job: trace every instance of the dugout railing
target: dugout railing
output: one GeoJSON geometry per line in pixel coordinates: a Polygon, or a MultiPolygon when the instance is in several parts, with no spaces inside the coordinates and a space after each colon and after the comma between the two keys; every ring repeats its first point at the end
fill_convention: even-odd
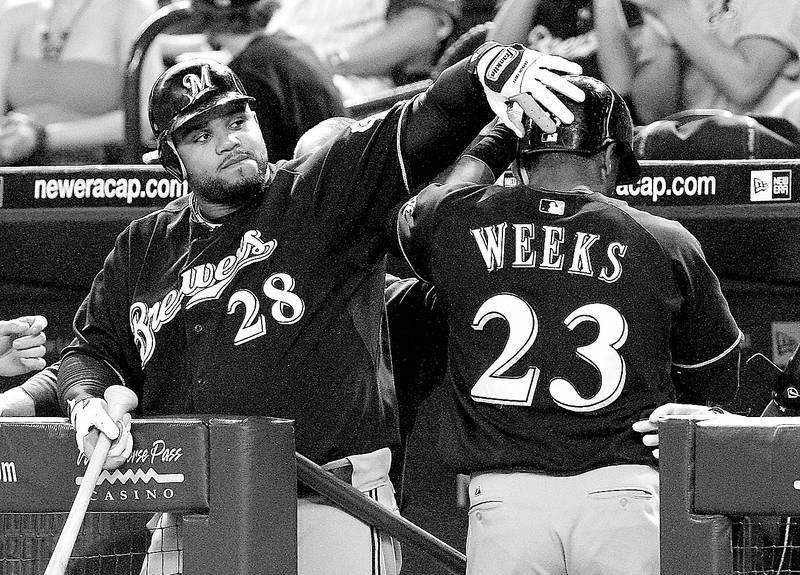
{"type": "MultiPolygon", "coordinates": [[[[183,573],[194,575],[217,575],[221,573],[291,575],[296,573],[296,474],[293,423],[288,420],[260,417],[133,420],[134,452],[126,464],[112,472],[104,472],[98,480],[86,520],[69,565],[69,574],[108,574],[139,573],[150,535],[141,536],[146,520],[155,513],[169,511],[183,513],[183,573]],[[125,539],[124,529],[131,529],[131,541],[108,548],[113,539],[125,539]]],[[[63,418],[0,418],[0,518],[3,528],[0,561],[1,575],[33,575],[43,573],[87,465],[86,457],[78,457],[73,427],[63,418]]]]}
{"type": "MultiPolygon", "coordinates": [[[[449,573],[464,573],[465,556],[406,519],[395,514],[294,451],[293,421],[263,417],[207,417],[170,419],[137,419],[132,423],[133,451],[125,464],[112,472],[103,472],[97,482],[87,516],[70,558],[69,575],[127,575],[139,573],[144,561],[159,563],[165,556],[147,553],[150,535],[145,523],[157,512],[181,513],[180,525],[168,528],[179,530],[183,537],[182,572],[188,575],[231,573],[238,575],[294,575],[297,567],[296,502],[298,480],[357,518],[430,555],[449,573]]],[[[63,418],[0,418],[0,575],[38,575],[44,573],[88,463],[87,458],[77,453],[72,426],[63,418]]]]}
{"type": "Polygon", "coordinates": [[[794,518],[800,513],[800,418],[751,417],[747,418],[729,416],[700,422],[678,417],[668,419],[660,425],[661,531],[661,575],[756,575],[800,573],[800,552],[794,518]]]}

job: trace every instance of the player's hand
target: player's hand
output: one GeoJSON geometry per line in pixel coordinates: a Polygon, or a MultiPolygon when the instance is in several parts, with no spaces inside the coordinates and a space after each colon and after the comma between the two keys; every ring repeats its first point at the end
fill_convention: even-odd
{"type": "Polygon", "coordinates": [[[502,122],[510,127],[520,137],[524,137],[523,113],[530,117],[544,132],[553,133],[557,126],[553,116],[566,125],[574,121],[574,116],[554,92],[578,102],[584,101],[584,92],[555,72],[580,74],[582,70],[580,65],[560,57],[544,54],[536,50],[528,49],[519,44],[509,46],[501,45],[483,46],[476,51],[475,72],[485,91],[489,105],[502,122]]]}
{"type": "Polygon", "coordinates": [[[13,320],[5,321],[0,321],[0,376],[11,377],[42,369],[47,365],[44,361],[46,336],[43,330],[47,325],[47,320],[42,316],[25,316],[13,320]]]}
{"type": "Polygon", "coordinates": [[[112,442],[103,468],[110,470],[116,469],[130,456],[133,445],[133,438],[130,430],[131,416],[127,413],[118,421],[114,421],[108,412],[108,405],[104,399],[93,397],[71,404],[70,418],[76,432],[76,440],[79,451],[90,458],[96,445],[100,433],[104,433],[112,442]]]}
{"type": "Polygon", "coordinates": [[[653,455],[657,460],[659,457],[659,442],[658,429],[659,423],[669,416],[688,416],[692,419],[700,421],[712,418],[722,414],[731,415],[717,408],[712,408],[702,405],[673,403],[669,403],[658,407],[650,414],[649,418],[635,422],[632,426],[633,430],[643,434],[642,441],[644,445],[653,448],[653,455]]]}
{"type": "Polygon", "coordinates": [[[32,156],[37,150],[37,127],[31,116],[12,112],[0,119],[0,165],[14,165],[32,156]]]}

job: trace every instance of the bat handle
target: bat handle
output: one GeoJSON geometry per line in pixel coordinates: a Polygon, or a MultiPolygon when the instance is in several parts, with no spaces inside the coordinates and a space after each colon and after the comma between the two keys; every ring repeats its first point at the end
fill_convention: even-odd
{"type": "MultiPolygon", "coordinates": [[[[45,572],[45,575],[63,575],[66,571],[67,565],[98,479],[112,442],[105,434],[100,433],[97,443],[92,453],[78,491],[45,572]]],[[[138,398],[132,390],[120,385],[114,385],[106,389],[104,397],[108,405],[108,411],[114,421],[121,419],[124,414],[136,408],[138,404],[138,398]]]]}

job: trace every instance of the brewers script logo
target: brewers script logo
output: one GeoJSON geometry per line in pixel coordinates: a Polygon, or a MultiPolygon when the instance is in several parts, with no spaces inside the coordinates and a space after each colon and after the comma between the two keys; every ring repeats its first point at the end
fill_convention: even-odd
{"type": "Polygon", "coordinates": [[[171,290],[159,301],[150,306],[143,302],[134,302],[130,307],[129,319],[132,335],[139,351],[143,368],[152,357],[156,344],[155,334],[166,324],[173,320],[182,308],[189,309],[198,303],[218,299],[240,270],[255,263],[268,259],[273,253],[277,245],[277,240],[262,241],[260,232],[256,230],[248,230],[243,235],[238,248],[234,255],[225,256],[216,264],[207,263],[198,265],[181,273],[179,288],[171,290]]]}
{"type": "Polygon", "coordinates": [[[192,73],[183,76],[182,83],[189,91],[190,102],[193,102],[202,94],[213,87],[210,78],[210,69],[208,65],[202,65],[200,76],[192,73]]]}

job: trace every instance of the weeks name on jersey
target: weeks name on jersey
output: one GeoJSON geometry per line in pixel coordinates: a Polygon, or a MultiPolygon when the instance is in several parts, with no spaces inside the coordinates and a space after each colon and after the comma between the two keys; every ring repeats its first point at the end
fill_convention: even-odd
{"type": "Polygon", "coordinates": [[[223,258],[216,264],[206,263],[187,269],[180,274],[180,287],[168,291],[164,297],[150,306],[143,302],[134,302],[130,307],[129,319],[132,335],[139,351],[143,368],[155,352],[156,341],[155,334],[166,324],[173,320],[181,309],[188,309],[201,302],[218,299],[234,278],[238,272],[246,267],[269,258],[277,246],[277,240],[261,241],[261,231],[249,230],[243,234],[236,252],[223,258]]]}
{"type": "Polygon", "coordinates": [[[596,278],[607,283],[615,283],[623,274],[622,260],[628,249],[627,245],[617,241],[603,243],[600,234],[577,231],[571,238],[567,238],[565,228],[558,226],[503,222],[484,227],[469,229],[488,272],[509,266],[515,268],[533,268],[566,272],[572,274],[596,278]]]}

